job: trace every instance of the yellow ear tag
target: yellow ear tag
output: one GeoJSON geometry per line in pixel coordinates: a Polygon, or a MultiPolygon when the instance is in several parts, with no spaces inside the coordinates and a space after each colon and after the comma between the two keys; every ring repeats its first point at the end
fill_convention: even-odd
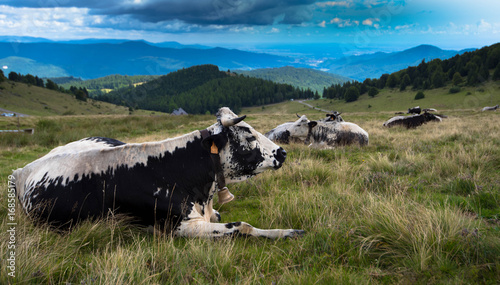
{"type": "Polygon", "coordinates": [[[214,142],[212,142],[211,150],[210,150],[212,154],[218,154],[218,149],[214,142]]]}

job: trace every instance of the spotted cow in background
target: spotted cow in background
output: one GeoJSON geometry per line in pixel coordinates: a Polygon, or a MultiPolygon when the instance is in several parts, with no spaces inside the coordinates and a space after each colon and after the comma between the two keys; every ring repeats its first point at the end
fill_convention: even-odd
{"type": "Polygon", "coordinates": [[[422,110],[421,109],[419,106],[415,106],[417,107],[409,108],[407,114],[420,114],[422,110]]]}
{"type": "Polygon", "coordinates": [[[367,132],[356,124],[350,122],[340,121],[342,122],[332,121],[319,121],[316,127],[312,129],[306,141],[311,147],[318,148],[331,148],[338,146],[357,144],[364,146],[368,144],[369,140],[369,136],[367,132]]]}
{"type": "Polygon", "coordinates": [[[217,114],[217,122],[205,130],[197,131],[178,137],[155,142],[128,144],[112,139],[95,137],[85,139],[56,148],[43,157],[21,168],[14,171],[12,181],[15,185],[17,194],[23,208],[29,216],[55,226],[70,227],[79,221],[104,216],[110,211],[129,215],[142,225],[158,225],[172,230],[173,236],[194,237],[217,237],[229,235],[260,236],[270,238],[296,237],[302,235],[304,231],[291,229],[278,229],[264,230],[255,228],[245,222],[219,223],[220,217],[213,207],[213,196],[216,191],[216,167],[211,155],[216,148],[221,169],[227,183],[240,182],[268,169],[279,169],[287,157],[285,151],[243,121],[244,117],[237,117],[229,108],[221,108],[217,114]]]}
{"type": "Polygon", "coordinates": [[[499,107],[499,105],[496,105],[492,107],[485,107],[481,110],[484,111],[496,111],[499,107]]]}
{"type": "Polygon", "coordinates": [[[294,122],[287,122],[280,125],[265,134],[266,137],[275,142],[280,143],[287,144],[293,142],[304,142],[313,127],[314,128],[318,123],[314,121],[309,121],[305,115],[301,116],[297,115],[298,119],[294,122]]]}
{"type": "Polygon", "coordinates": [[[342,114],[334,110],[334,112],[330,114],[326,114],[326,118],[318,121],[322,122],[344,122],[343,118],[340,115],[342,114]]]}
{"type": "Polygon", "coordinates": [[[433,114],[426,112],[422,114],[413,115],[407,116],[397,116],[393,117],[385,122],[384,122],[383,126],[387,127],[391,127],[399,125],[405,127],[409,129],[411,128],[415,128],[424,124],[431,121],[437,122],[441,122],[442,118],[446,118],[448,116],[436,114],[433,114]]]}

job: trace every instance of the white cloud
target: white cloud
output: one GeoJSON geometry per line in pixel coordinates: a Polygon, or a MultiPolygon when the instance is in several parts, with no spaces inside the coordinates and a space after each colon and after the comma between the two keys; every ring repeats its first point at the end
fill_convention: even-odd
{"type": "Polygon", "coordinates": [[[323,8],[328,7],[342,7],[347,8],[352,6],[352,2],[344,1],[329,1],[327,2],[322,2],[316,3],[316,5],[323,8]]]}
{"type": "Polygon", "coordinates": [[[378,22],[381,20],[377,18],[367,18],[369,19],[365,19],[362,23],[363,25],[370,26],[380,26],[374,22],[378,22]]]}
{"type": "Polygon", "coordinates": [[[317,25],[324,28],[326,27],[326,21],[322,21],[322,22],[317,25]]]}
{"type": "Polygon", "coordinates": [[[337,17],[329,21],[330,24],[335,24],[339,27],[342,28],[344,27],[359,26],[359,21],[355,20],[347,19],[345,20],[337,17]]]}
{"type": "Polygon", "coordinates": [[[270,31],[267,32],[269,33],[278,33],[281,31],[277,28],[273,27],[270,31]]]}
{"type": "Polygon", "coordinates": [[[483,19],[482,19],[477,23],[477,28],[479,33],[484,32],[491,31],[493,25],[487,22],[483,19]]]}

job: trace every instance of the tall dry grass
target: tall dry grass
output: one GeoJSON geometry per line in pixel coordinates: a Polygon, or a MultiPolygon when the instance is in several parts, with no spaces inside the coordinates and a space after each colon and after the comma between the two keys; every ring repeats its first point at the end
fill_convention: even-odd
{"type": "MultiPolygon", "coordinates": [[[[439,124],[430,123],[414,130],[382,128],[382,115],[359,113],[350,119],[370,133],[370,143],[367,147],[350,146],[327,150],[311,149],[299,144],[285,145],[288,155],[286,163],[280,170],[266,172],[245,182],[230,186],[237,200],[224,205],[215,205],[225,222],[242,220],[261,228],[299,228],[307,231],[302,239],[273,241],[254,238],[209,240],[205,239],[176,239],[158,232],[152,233],[130,225],[124,217],[111,217],[105,220],[82,223],[70,232],[59,233],[47,228],[33,225],[18,206],[16,214],[16,279],[9,278],[4,266],[0,272],[0,283],[43,284],[257,284],[393,284],[397,283],[464,284],[495,284],[500,278],[500,186],[500,136],[497,113],[472,113],[464,117],[454,115],[439,124]]],[[[88,124],[70,119],[47,119],[46,137],[55,136],[53,140],[43,140],[42,146],[31,140],[19,148],[8,139],[0,142],[12,151],[0,151],[0,159],[11,164],[22,165],[45,153],[52,147],[76,135],[84,137],[105,126],[107,132],[124,141],[139,142],[160,139],[209,126],[215,119],[203,116],[181,121],[174,121],[145,118],[129,119],[134,128],[142,128],[140,132],[129,132],[115,119],[102,118],[101,126],[87,130],[88,124]],[[60,127],[70,133],[60,134],[60,127]]],[[[283,115],[272,114],[255,116],[249,115],[249,123],[263,133],[283,122],[283,115]]],[[[7,256],[7,222],[4,217],[0,225],[0,256],[7,256]]],[[[0,216],[7,217],[6,195],[0,196],[0,216]]],[[[5,182],[12,165],[2,165],[0,171],[5,182]]],[[[3,183],[0,190],[5,194],[7,185],[3,183]]]]}

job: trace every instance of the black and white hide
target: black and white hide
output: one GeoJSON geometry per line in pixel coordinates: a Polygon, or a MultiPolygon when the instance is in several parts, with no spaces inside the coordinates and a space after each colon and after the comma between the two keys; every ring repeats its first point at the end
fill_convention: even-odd
{"type": "Polygon", "coordinates": [[[16,192],[22,206],[27,215],[38,221],[61,227],[70,227],[79,221],[106,216],[111,211],[133,217],[137,223],[147,226],[156,225],[172,230],[173,236],[188,237],[256,236],[271,238],[297,237],[303,234],[303,230],[285,229],[261,230],[244,222],[220,223],[220,215],[212,207],[217,183],[215,161],[211,155],[211,149],[217,149],[219,165],[228,184],[242,181],[266,170],[280,168],[285,160],[287,152],[243,121],[245,116],[238,118],[229,108],[221,108],[217,114],[217,122],[204,130],[196,131],[174,138],[153,142],[129,144],[112,139],[95,137],[83,139],[54,149],[46,155],[13,172],[11,183],[15,184],[16,192]]]}
{"type": "Polygon", "coordinates": [[[415,106],[417,107],[409,108],[407,114],[420,114],[422,111],[420,107],[419,106],[415,106]]]}
{"type": "Polygon", "coordinates": [[[324,122],[344,122],[343,118],[340,115],[342,114],[334,110],[334,112],[330,114],[326,114],[326,118],[319,121],[324,122]]]}
{"type": "Polygon", "coordinates": [[[496,105],[492,107],[488,107],[488,106],[483,108],[482,111],[496,111],[499,107],[499,105],[496,105]]]}
{"type": "Polygon", "coordinates": [[[318,124],[311,131],[306,141],[311,147],[318,148],[333,148],[336,146],[340,146],[358,144],[361,146],[367,145],[369,141],[369,135],[364,129],[353,123],[341,121],[342,122],[332,121],[318,121],[318,124]]]}
{"type": "Polygon", "coordinates": [[[396,116],[384,122],[383,126],[388,127],[398,126],[403,126],[409,129],[411,128],[415,128],[424,124],[431,121],[438,122],[442,122],[442,117],[444,118],[447,116],[441,115],[433,114],[425,112],[426,113],[408,116],[396,116]]]}
{"type": "Polygon", "coordinates": [[[296,115],[300,118],[294,122],[290,122],[284,123],[278,126],[265,134],[266,137],[271,140],[278,143],[288,144],[294,142],[304,143],[308,136],[312,128],[314,128],[318,123],[314,121],[309,121],[305,115],[301,116],[296,115]]]}

